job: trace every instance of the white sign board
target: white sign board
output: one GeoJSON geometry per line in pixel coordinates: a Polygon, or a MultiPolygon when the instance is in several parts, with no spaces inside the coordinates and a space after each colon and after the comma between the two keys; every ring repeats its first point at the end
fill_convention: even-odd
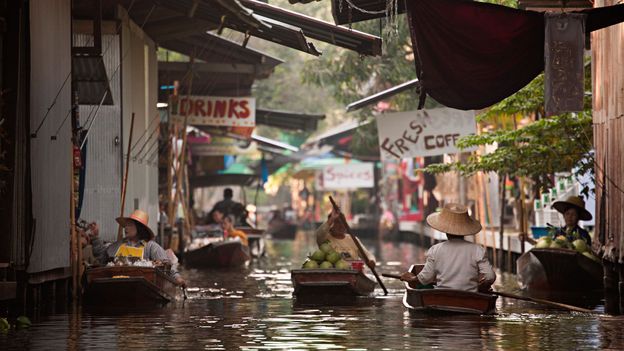
{"type": "Polygon", "coordinates": [[[191,125],[202,125],[236,127],[255,127],[255,98],[251,97],[226,97],[204,96],[178,96],[177,101],[172,99],[170,104],[171,108],[170,113],[171,117],[174,122],[183,123],[185,115],[188,114],[188,123],[191,125]]]}
{"type": "Polygon", "coordinates": [[[380,151],[382,160],[399,159],[423,156],[429,156],[470,151],[476,148],[459,150],[456,146],[457,141],[462,137],[476,133],[475,111],[465,111],[448,108],[439,108],[437,109],[382,114],[376,117],[378,130],[380,151]]]}
{"type": "Polygon", "coordinates": [[[325,166],[322,171],[322,188],[325,190],[350,189],[365,188],[374,188],[374,163],[355,163],[351,164],[325,166]]]}

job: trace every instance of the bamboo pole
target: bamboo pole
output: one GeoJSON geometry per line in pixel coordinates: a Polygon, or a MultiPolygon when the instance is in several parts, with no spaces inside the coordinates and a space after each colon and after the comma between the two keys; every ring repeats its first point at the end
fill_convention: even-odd
{"type": "MultiPolygon", "coordinates": [[[[134,112],[132,113],[130,131],[126,158],[125,171],[122,187],[121,202],[120,217],[123,217],[125,209],[125,205],[128,179],[129,170],[130,152],[132,144],[132,139],[134,126],[135,114],[134,112]]],[[[122,238],[122,227],[120,223],[118,226],[117,241],[120,241],[122,238]]]]}
{"type": "Polygon", "coordinates": [[[71,146],[71,151],[72,159],[71,157],[70,178],[70,250],[72,277],[72,295],[73,301],[77,301],[78,283],[78,267],[77,263],[78,258],[77,249],[77,232],[75,226],[76,221],[75,214],[75,208],[76,204],[75,199],[75,174],[74,176],[75,169],[73,154],[75,145],[72,141],[71,146]]]}

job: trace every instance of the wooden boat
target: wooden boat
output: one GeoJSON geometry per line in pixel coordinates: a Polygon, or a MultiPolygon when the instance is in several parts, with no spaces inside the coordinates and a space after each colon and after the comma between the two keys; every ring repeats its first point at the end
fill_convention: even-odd
{"type": "Polygon", "coordinates": [[[295,238],[297,230],[297,226],[298,225],[283,221],[279,221],[269,225],[267,231],[273,239],[284,239],[291,240],[295,238]]]}
{"type": "Polygon", "coordinates": [[[603,287],[603,269],[602,264],[591,259],[581,254],[574,250],[558,248],[548,248],[538,249],[534,248],[519,257],[516,263],[518,275],[518,279],[522,287],[530,291],[540,292],[575,291],[585,291],[598,290],[603,287]]]}
{"type": "MultiPolygon", "coordinates": [[[[406,282],[406,291],[403,298],[403,304],[410,312],[447,313],[488,314],[494,314],[496,310],[496,305],[497,295],[451,289],[417,289],[406,282]]],[[[418,274],[424,265],[413,265],[410,270],[413,274],[418,274]]]]}
{"type": "Polygon", "coordinates": [[[320,302],[342,297],[353,298],[359,296],[366,296],[370,294],[374,291],[376,283],[361,272],[357,270],[347,269],[297,269],[291,271],[291,278],[294,289],[294,295],[298,298],[310,298],[320,302]]]}
{"type": "Polygon", "coordinates": [[[232,267],[237,267],[243,265],[251,259],[250,251],[248,246],[244,245],[239,240],[226,240],[228,241],[219,240],[194,250],[185,251],[183,259],[185,265],[196,267],[213,267],[217,268],[232,267]]]}
{"type": "Polygon", "coordinates": [[[109,306],[151,306],[164,305],[179,297],[181,293],[181,288],[177,286],[172,278],[160,268],[127,266],[113,266],[111,267],[100,267],[87,269],[85,273],[86,277],[86,286],[84,294],[85,302],[90,305],[109,306]]]}

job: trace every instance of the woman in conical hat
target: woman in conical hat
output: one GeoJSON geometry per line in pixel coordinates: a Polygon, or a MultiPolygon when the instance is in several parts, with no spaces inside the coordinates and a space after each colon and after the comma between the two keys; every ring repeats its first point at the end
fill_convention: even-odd
{"type": "Polygon", "coordinates": [[[418,276],[408,272],[402,274],[401,279],[411,283],[416,286],[420,284],[425,285],[435,283],[437,288],[455,289],[474,292],[487,290],[495,280],[496,276],[486,256],[487,252],[483,246],[464,240],[465,236],[475,235],[481,231],[481,224],[469,216],[467,208],[462,204],[448,203],[440,212],[432,214],[427,217],[427,222],[432,228],[447,234],[448,241],[434,245],[426,252],[426,264],[418,276]]]}
{"type": "Polygon", "coordinates": [[[585,203],[581,197],[577,196],[571,196],[562,201],[557,201],[553,203],[552,207],[563,215],[565,223],[565,225],[558,229],[557,235],[565,235],[568,241],[572,242],[577,239],[583,239],[587,245],[591,247],[591,238],[588,232],[578,225],[579,220],[587,221],[592,219],[591,213],[585,209],[585,203]]]}
{"type": "MultiPolygon", "coordinates": [[[[104,263],[117,257],[134,257],[140,259],[149,260],[157,263],[168,263],[171,261],[165,250],[157,243],[153,240],[155,236],[153,232],[148,226],[149,218],[148,214],[141,210],[135,210],[129,217],[119,217],[115,220],[124,228],[125,236],[122,240],[110,244],[106,249],[101,239],[96,238],[92,241],[93,247],[93,251],[99,253],[99,262],[104,263]]],[[[170,273],[175,280],[180,285],[185,285],[185,281],[176,270],[172,269],[170,273]]]]}

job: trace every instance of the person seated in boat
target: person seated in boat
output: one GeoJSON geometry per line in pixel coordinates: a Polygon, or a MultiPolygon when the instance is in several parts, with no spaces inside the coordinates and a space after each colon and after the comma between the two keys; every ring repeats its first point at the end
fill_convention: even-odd
{"type": "Polygon", "coordinates": [[[231,188],[225,188],[223,194],[223,200],[219,201],[214,205],[213,210],[220,210],[225,215],[229,215],[233,213],[234,206],[238,205],[243,205],[233,200],[233,192],[231,188]]]}
{"type": "Polygon", "coordinates": [[[90,266],[97,265],[98,261],[95,256],[93,250],[92,240],[92,236],[96,236],[99,231],[98,225],[94,222],[90,223],[80,223],[80,221],[77,225],[77,231],[80,237],[80,241],[82,250],[82,258],[84,266],[90,266]]]}
{"type": "MultiPolygon", "coordinates": [[[[152,261],[157,265],[164,264],[171,264],[171,260],[164,249],[153,240],[155,236],[153,232],[148,225],[149,216],[146,212],[140,210],[136,210],[128,217],[119,217],[115,219],[124,228],[125,236],[122,240],[112,243],[104,250],[99,250],[104,244],[100,238],[94,237],[92,241],[94,252],[101,252],[99,259],[100,263],[104,264],[116,257],[132,257],[152,261]]],[[[170,274],[177,284],[181,286],[185,286],[185,281],[179,273],[172,267],[170,274]]]]}
{"type": "MultiPolygon", "coordinates": [[[[579,239],[583,239],[590,248],[592,243],[589,233],[578,225],[579,220],[588,221],[592,219],[591,213],[585,209],[585,202],[580,196],[571,196],[562,201],[555,201],[552,206],[552,207],[564,216],[565,225],[556,229],[554,236],[564,235],[569,242],[579,239]]],[[[535,244],[537,241],[522,234],[520,234],[520,239],[535,244]]]]}
{"type": "Polygon", "coordinates": [[[473,292],[482,291],[488,291],[496,278],[496,274],[486,256],[487,252],[483,246],[464,240],[466,236],[475,235],[481,231],[481,224],[469,216],[467,208],[463,205],[451,203],[444,206],[441,212],[429,215],[426,220],[429,226],[439,231],[446,233],[448,240],[433,246],[426,252],[426,261],[423,269],[416,275],[410,272],[406,272],[401,275],[401,280],[409,282],[413,287],[435,283],[436,288],[453,289],[473,292]]]}
{"type": "MultiPolygon", "coordinates": [[[[319,246],[329,240],[329,243],[336,252],[341,253],[344,259],[348,261],[357,260],[367,261],[362,256],[352,236],[347,234],[347,230],[340,219],[340,212],[336,211],[333,208],[331,212],[328,216],[328,220],[319,227],[316,232],[316,239],[319,246]]],[[[355,238],[363,249],[369,260],[369,266],[374,268],[376,265],[375,257],[365,248],[359,239],[355,238]]]]}
{"type": "Polygon", "coordinates": [[[239,238],[243,245],[248,246],[248,238],[246,233],[240,230],[235,229],[234,224],[235,221],[232,215],[229,216],[225,216],[223,220],[223,230],[225,239],[232,239],[239,238]]]}

